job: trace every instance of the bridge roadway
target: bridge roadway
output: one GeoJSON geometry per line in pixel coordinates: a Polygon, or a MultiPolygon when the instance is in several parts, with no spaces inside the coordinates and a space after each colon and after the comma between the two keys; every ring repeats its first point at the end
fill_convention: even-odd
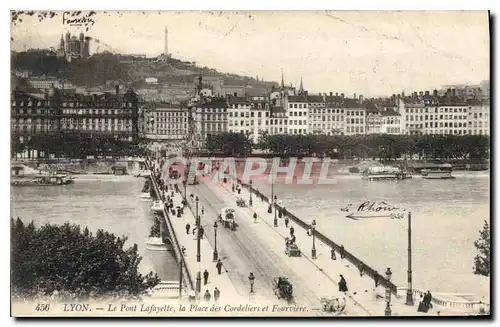
{"type": "MultiPolygon", "coordinates": [[[[272,281],[275,276],[287,276],[294,287],[295,304],[307,307],[309,311],[303,315],[322,315],[320,297],[332,297],[345,298],[344,294],[338,292],[337,282],[320,273],[316,267],[304,256],[300,257],[288,257],[284,251],[284,241],[281,235],[276,233],[273,227],[260,220],[256,224],[249,209],[235,207],[235,197],[228,196],[218,185],[206,185],[213,182],[201,180],[200,184],[188,186],[187,191],[188,199],[190,194],[200,197],[199,207],[204,206],[204,215],[200,218],[211,244],[214,244],[214,236],[213,225],[222,207],[230,207],[236,209],[236,221],[238,225],[235,232],[220,226],[217,231],[217,246],[219,255],[223,260],[228,275],[235,288],[241,293],[248,292],[248,278],[249,272],[253,272],[255,276],[255,291],[263,300],[270,301],[276,298],[272,290],[272,281]]],[[[346,315],[357,316],[366,316],[372,314],[351,299],[347,298],[346,315]]],[[[382,306],[379,312],[383,312],[382,306]]]]}

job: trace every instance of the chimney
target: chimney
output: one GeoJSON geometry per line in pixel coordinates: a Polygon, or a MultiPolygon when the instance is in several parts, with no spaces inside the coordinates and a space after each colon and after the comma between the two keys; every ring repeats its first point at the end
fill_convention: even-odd
{"type": "Polygon", "coordinates": [[[424,91],[420,91],[419,93],[420,97],[422,97],[424,93],[422,92],[424,91]]]}
{"type": "Polygon", "coordinates": [[[338,97],[338,92],[336,92],[335,96],[338,97]]]}
{"type": "Polygon", "coordinates": [[[451,88],[448,88],[446,92],[446,96],[449,98],[451,95],[451,88]]]}
{"type": "Polygon", "coordinates": [[[323,94],[320,92],[317,94],[320,96],[323,94]]]}
{"type": "Polygon", "coordinates": [[[344,93],[341,93],[341,98],[344,99],[345,95],[344,93]]]}
{"type": "Polygon", "coordinates": [[[115,85],[115,90],[117,96],[119,93],[119,85],[115,85]]]}
{"type": "Polygon", "coordinates": [[[403,90],[401,94],[402,98],[406,97],[405,96],[405,92],[403,90]]]}
{"type": "Polygon", "coordinates": [[[333,92],[330,92],[330,97],[334,96],[333,95],[333,92]]]}
{"type": "Polygon", "coordinates": [[[357,97],[356,93],[353,94],[353,99],[356,99],[357,97]]]}
{"type": "Polygon", "coordinates": [[[323,93],[323,101],[326,102],[327,93],[325,93],[327,92],[323,93]]]}
{"type": "Polygon", "coordinates": [[[429,91],[425,91],[425,95],[428,96],[430,95],[430,92],[429,91]]]}
{"type": "Polygon", "coordinates": [[[436,97],[438,96],[438,91],[439,90],[435,89],[433,91],[433,96],[436,97]]]}
{"type": "Polygon", "coordinates": [[[361,95],[359,95],[359,103],[362,104],[363,104],[363,96],[361,95]]]}
{"type": "Polygon", "coordinates": [[[456,90],[454,87],[452,90],[452,96],[455,97],[456,95],[456,90]]]}

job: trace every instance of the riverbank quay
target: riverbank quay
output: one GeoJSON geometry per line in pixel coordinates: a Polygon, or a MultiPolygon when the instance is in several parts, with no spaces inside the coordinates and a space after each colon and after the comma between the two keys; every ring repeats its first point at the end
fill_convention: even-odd
{"type": "MultiPolygon", "coordinates": [[[[386,303],[386,285],[395,285],[380,277],[376,287],[374,277],[381,274],[370,268],[344,249],[344,259],[340,258],[341,245],[335,246],[336,260],[331,260],[332,241],[326,242],[317,236],[322,234],[316,230],[315,237],[316,259],[312,259],[312,237],[305,232],[310,225],[287,212],[290,221],[288,227],[294,226],[296,241],[303,253],[317,268],[318,273],[325,274],[333,281],[338,281],[340,273],[347,281],[349,291],[347,292],[348,296],[362,304],[368,311],[373,311],[374,315],[385,315],[386,303]],[[359,269],[360,265],[364,268],[359,269]]],[[[414,289],[414,306],[405,305],[405,295],[391,287],[391,316],[413,316],[477,314],[477,311],[467,310],[466,304],[460,305],[453,305],[448,301],[446,305],[439,299],[433,299],[434,307],[427,313],[422,313],[417,311],[420,300],[419,294],[414,289]]],[[[259,220],[270,226],[274,226],[274,207],[272,213],[268,213],[269,202],[268,198],[257,190],[252,193],[253,206],[246,209],[257,214],[259,220]]],[[[218,183],[225,192],[220,192],[220,196],[233,197],[235,202],[236,197],[242,197],[248,204],[250,197],[249,186],[244,184],[240,194],[233,192],[230,179],[225,183],[218,183]]],[[[289,228],[285,228],[285,214],[281,218],[276,214],[278,225],[275,229],[283,238],[289,236],[289,228]]]]}

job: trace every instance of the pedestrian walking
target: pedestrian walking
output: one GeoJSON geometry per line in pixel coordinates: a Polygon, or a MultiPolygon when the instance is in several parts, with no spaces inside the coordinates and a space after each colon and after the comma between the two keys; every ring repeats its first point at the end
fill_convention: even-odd
{"type": "Polygon", "coordinates": [[[288,216],[287,218],[286,216],[284,221],[285,223],[285,227],[288,228],[289,220],[288,216]]]}
{"type": "Polygon", "coordinates": [[[216,266],[219,276],[221,273],[222,267],[222,263],[220,259],[219,258],[216,264],[216,266]]]}
{"type": "Polygon", "coordinates": [[[332,260],[336,260],[336,255],[335,250],[333,247],[331,250],[331,258],[332,260]]]}
{"type": "Polygon", "coordinates": [[[216,287],[215,286],[214,293],[214,300],[217,301],[218,301],[218,300],[220,297],[220,292],[218,288],[216,287]]]}
{"type": "Polygon", "coordinates": [[[200,235],[200,239],[203,239],[204,232],[204,228],[201,226],[200,225],[200,230],[199,231],[200,235]]]}
{"type": "Polygon", "coordinates": [[[257,223],[257,219],[258,217],[256,213],[253,214],[254,222],[255,223],[257,223]]]}
{"type": "Polygon", "coordinates": [[[204,284],[205,286],[208,282],[209,272],[205,269],[204,274],[203,272],[204,284]]]}
{"type": "Polygon", "coordinates": [[[182,250],[182,255],[185,255],[186,253],[186,248],[183,246],[182,245],[181,252],[182,250]]]}
{"type": "Polygon", "coordinates": [[[204,214],[204,207],[202,204],[201,208],[201,212],[203,216],[204,214]]]}
{"type": "Polygon", "coordinates": [[[360,277],[363,277],[364,270],[365,268],[363,263],[360,263],[360,266],[359,264],[358,269],[360,273],[360,277]]]}
{"type": "Polygon", "coordinates": [[[193,236],[196,235],[197,227],[194,227],[192,231],[193,236]]]}
{"type": "Polygon", "coordinates": [[[345,256],[345,250],[343,245],[341,245],[340,250],[340,256],[342,260],[345,256]]]}
{"type": "Polygon", "coordinates": [[[208,289],[207,289],[204,295],[204,300],[208,302],[210,301],[211,297],[211,295],[208,289]]]}
{"type": "Polygon", "coordinates": [[[290,236],[293,237],[294,235],[294,228],[292,227],[290,227],[290,236]]]}
{"type": "Polygon", "coordinates": [[[375,272],[374,279],[375,284],[375,288],[377,288],[379,283],[380,278],[380,274],[379,276],[378,272],[375,272]]]}
{"type": "Polygon", "coordinates": [[[340,275],[341,278],[339,282],[338,283],[339,287],[339,291],[342,292],[346,292],[348,291],[347,284],[347,283],[344,277],[342,276],[344,275],[340,275]]]}
{"type": "Polygon", "coordinates": [[[185,227],[186,228],[186,232],[188,235],[191,227],[191,226],[188,222],[185,227]]]}

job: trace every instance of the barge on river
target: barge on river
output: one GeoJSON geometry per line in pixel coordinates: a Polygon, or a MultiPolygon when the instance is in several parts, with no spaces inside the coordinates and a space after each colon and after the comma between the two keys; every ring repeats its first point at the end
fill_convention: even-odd
{"type": "Polygon", "coordinates": [[[68,175],[60,174],[51,174],[47,175],[30,175],[11,177],[11,185],[14,186],[57,186],[66,185],[74,183],[74,179],[68,175]]]}
{"type": "Polygon", "coordinates": [[[412,177],[411,173],[407,172],[395,167],[385,166],[379,167],[371,167],[363,171],[362,179],[370,181],[389,180],[398,180],[411,179],[412,177]]]}
{"type": "Polygon", "coordinates": [[[423,169],[421,170],[421,174],[423,179],[455,179],[455,178],[452,174],[453,169],[452,165],[448,164],[443,164],[438,167],[427,169],[423,169]]]}

